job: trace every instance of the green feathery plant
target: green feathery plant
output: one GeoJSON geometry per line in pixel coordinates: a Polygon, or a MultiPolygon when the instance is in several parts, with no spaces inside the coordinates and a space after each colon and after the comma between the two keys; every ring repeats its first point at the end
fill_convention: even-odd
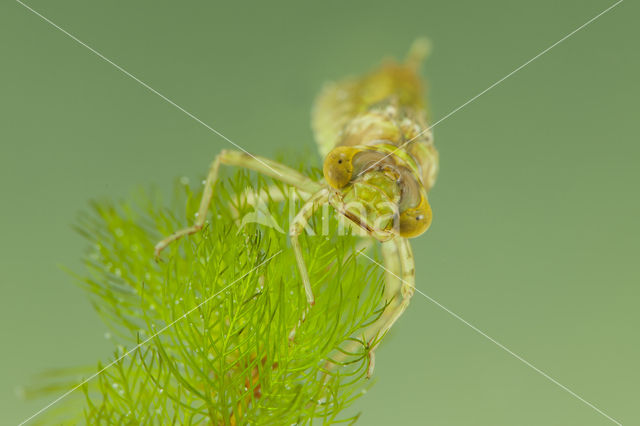
{"type": "MultiPolygon", "coordinates": [[[[238,227],[239,219],[255,209],[238,198],[249,186],[258,189],[279,183],[259,178],[253,180],[242,171],[231,179],[218,183],[206,229],[169,246],[158,263],[152,256],[155,242],[192,222],[201,196],[183,180],[177,183],[170,209],[162,206],[159,196],[142,191],[133,201],[116,204],[108,202],[93,203],[92,213],[81,216],[79,229],[90,244],[85,263],[89,272],[79,277],[95,308],[109,328],[115,347],[112,360],[116,362],[69,397],[62,414],[67,420],[98,424],[169,424],[256,425],[354,422],[358,417],[345,418],[341,412],[366,390],[370,383],[366,379],[368,343],[361,339],[362,329],[379,317],[384,307],[382,272],[356,252],[357,237],[337,235],[338,219],[329,217],[329,235],[304,235],[301,240],[317,302],[291,343],[288,336],[307,304],[287,235],[274,228],[252,223],[238,227]]],[[[269,199],[267,207],[282,229],[288,230],[290,211],[300,209],[299,198],[278,203],[269,199]]],[[[85,378],[109,364],[100,364],[91,372],[81,370],[85,378]]],[[[320,214],[310,224],[315,229],[322,227],[320,214]]]]}

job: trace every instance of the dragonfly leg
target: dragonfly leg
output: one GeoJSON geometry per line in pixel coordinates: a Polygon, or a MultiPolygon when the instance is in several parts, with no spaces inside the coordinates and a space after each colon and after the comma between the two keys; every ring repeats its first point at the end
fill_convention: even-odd
{"type": "Polygon", "coordinates": [[[375,352],[381,340],[404,312],[408,306],[415,291],[415,264],[410,244],[408,239],[400,238],[394,240],[397,249],[397,258],[400,265],[401,275],[398,275],[394,270],[387,269],[387,276],[391,275],[401,282],[400,287],[401,298],[399,304],[395,297],[377,322],[381,322],[381,326],[374,336],[369,342],[371,346],[369,350],[369,366],[367,376],[371,378],[375,365],[375,352]]]}
{"type": "Polygon", "coordinates": [[[396,241],[392,240],[383,242],[380,245],[384,269],[385,269],[384,290],[384,297],[387,302],[391,301],[397,295],[401,288],[402,282],[400,277],[402,273],[402,268],[396,241]]]}
{"type": "Polygon", "coordinates": [[[289,334],[289,339],[293,340],[298,329],[305,320],[310,308],[315,304],[315,300],[312,289],[305,261],[304,260],[301,247],[299,241],[299,236],[304,230],[309,220],[316,210],[327,202],[330,192],[326,189],[322,189],[314,194],[303,206],[291,223],[289,233],[299,272],[305,291],[308,304],[296,325],[289,334]]]}
{"type": "MultiPolygon", "coordinates": [[[[399,304],[397,296],[402,284],[401,278],[402,272],[397,244],[394,240],[381,243],[381,249],[385,273],[385,287],[384,294],[386,306],[384,311],[379,318],[362,332],[361,340],[356,340],[352,339],[344,346],[329,360],[325,363],[325,369],[328,373],[334,371],[336,367],[349,358],[356,356],[359,348],[363,346],[374,344],[377,337],[381,335],[380,330],[386,323],[399,304]]],[[[369,359],[368,378],[372,374],[375,364],[375,356],[373,350],[369,350],[367,355],[369,359]]],[[[370,241],[376,241],[371,238],[370,241]]]]}
{"type": "Polygon", "coordinates": [[[175,232],[155,245],[155,256],[158,257],[162,250],[166,248],[168,245],[186,235],[192,234],[201,230],[205,222],[206,216],[213,194],[213,190],[216,183],[220,164],[241,167],[252,170],[281,181],[305,192],[314,193],[323,187],[319,184],[295,170],[274,161],[261,157],[253,156],[241,151],[227,150],[223,150],[214,160],[210,167],[200,205],[194,225],[175,232]]]}

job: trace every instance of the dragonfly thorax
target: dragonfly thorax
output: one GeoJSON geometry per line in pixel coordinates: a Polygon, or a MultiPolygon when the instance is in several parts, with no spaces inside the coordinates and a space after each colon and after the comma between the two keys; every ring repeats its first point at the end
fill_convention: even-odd
{"type": "Polygon", "coordinates": [[[387,240],[399,234],[399,201],[401,197],[401,189],[397,181],[397,177],[390,171],[373,170],[365,173],[345,187],[340,191],[344,209],[344,215],[367,231],[373,236],[380,240],[387,240]]]}

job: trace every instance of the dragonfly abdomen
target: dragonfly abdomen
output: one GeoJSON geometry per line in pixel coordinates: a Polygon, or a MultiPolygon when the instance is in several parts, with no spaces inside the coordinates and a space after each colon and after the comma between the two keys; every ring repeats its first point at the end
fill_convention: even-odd
{"type": "Polygon", "coordinates": [[[398,107],[395,99],[390,99],[368,111],[361,113],[348,122],[341,133],[337,146],[351,146],[368,147],[372,150],[384,153],[409,167],[417,179],[428,191],[435,182],[438,166],[438,155],[434,145],[431,132],[418,112],[408,107],[398,107]]]}
{"type": "Polygon", "coordinates": [[[438,156],[433,143],[433,137],[426,123],[426,107],[423,99],[424,85],[418,73],[419,66],[426,55],[428,44],[423,40],[419,40],[414,43],[404,63],[386,62],[376,70],[360,78],[349,78],[337,83],[328,84],[316,99],[312,115],[312,124],[320,153],[324,157],[337,146],[373,146],[377,145],[394,146],[394,154],[413,164],[412,170],[427,191],[434,185],[438,167],[438,156]]]}

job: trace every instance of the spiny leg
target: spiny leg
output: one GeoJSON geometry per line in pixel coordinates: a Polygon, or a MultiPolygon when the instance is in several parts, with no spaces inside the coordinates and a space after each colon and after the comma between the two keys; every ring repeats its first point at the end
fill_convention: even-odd
{"type": "Polygon", "coordinates": [[[291,223],[289,233],[298,268],[305,291],[308,304],[296,326],[289,332],[289,339],[293,341],[297,330],[304,321],[311,307],[315,304],[315,300],[303,255],[299,241],[299,236],[303,231],[309,220],[317,209],[328,201],[329,194],[329,190],[323,189],[314,194],[303,206],[291,223]]]}
{"type": "Polygon", "coordinates": [[[398,257],[402,273],[396,276],[401,282],[400,291],[402,298],[400,303],[394,303],[386,308],[383,317],[378,321],[384,321],[376,335],[370,342],[371,346],[369,353],[370,360],[369,369],[367,373],[368,377],[372,375],[375,364],[375,357],[374,353],[381,340],[404,312],[408,306],[415,291],[415,263],[409,240],[404,238],[395,239],[398,257]]]}
{"type": "Polygon", "coordinates": [[[201,230],[205,222],[206,216],[213,194],[213,189],[218,177],[218,172],[220,164],[242,167],[253,170],[293,186],[305,192],[314,193],[323,188],[320,184],[312,180],[293,169],[271,160],[265,158],[253,156],[240,151],[228,150],[223,150],[214,160],[211,165],[205,184],[204,190],[200,205],[194,225],[183,229],[176,232],[156,244],[155,249],[155,256],[158,257],[161,251],[174,241],[186,235],[192,234],[201,230]]]}
{"type": "MultiPolygon", "coordinates": [[[[381,252],[385,271],[384,286],[384,295],[386,306],[383,312],[377,320],[366,328],[361,334],[362,340],[351,340],[330,360],[326,362],[325,369],[330,372],[347,359],[351,354],[355,354],[359,347],[363,346],[363,342],[369,343],[375,340],[379,336],[381,336],[380,331],[390,317],[392,313],[399,304],[397,296],[402,283],[400,278],[402,274],[401,264],[396,241],[393,240],[381,243],[381,252]]],[[[367,376],[370,377],[373,371],[375,364],[375,358],[373,350],[369,350],[367,355],[369,359],[369,365],[367,376]]]]}
{"type": "Polygon", "coordinates": [[[375,365],[375,349],[379,341],[384,336],[384,331],[381,331],[400,304],[398,297],[403,284],[401,277],[403,270],[397,240],[393,240],[380,243],[384,269],[384,298],[387,305],[382,315],[371,327],[372,328],[367,335],[362,337],[371,345],[375,341],[368,351],[369,365],[367,373],[368,378],[372,376],[375,365]]]}

